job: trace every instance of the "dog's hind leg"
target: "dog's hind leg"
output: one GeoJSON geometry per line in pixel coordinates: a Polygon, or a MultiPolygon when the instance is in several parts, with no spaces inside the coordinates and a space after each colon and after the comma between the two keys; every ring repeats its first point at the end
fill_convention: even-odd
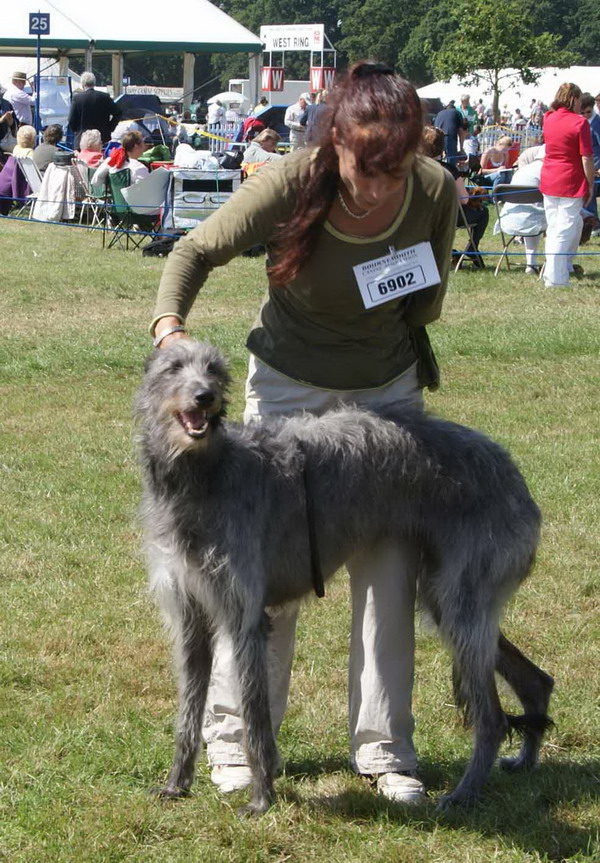
{"type": "Polygon", "coordinates": [[[278,760],[275,738],[273,733],[268,691],[267,662],[267,645],[268,623],[264,612],[260,621],[246,630],[233,633],[240,684],[242,712],[245,729],[245,740],[248,760],[252,773],[252,797],[250,803],[239,810],[241,815],[258,815],[264,813],[272,804],[274,796],[273,782],[278,760]]]}
{"type": "Polygon", "coordinates": [[[469,721],[473,725],[474,739],[474,747],[470,762],[459,784],[450,794],[443,797],[438,806],[439,810],[455,805],[473,803],[479,796],[497,756],[499,748],[508,730],[508,723],[501,706],[495,682],[493,657],[488,657],[489,649],[476,644],[474,639],[467,644],[463,644],[455,653],[455,661],[457,669],[457,681],[460,688],[460,700],[464,705],[469,721]]]}
{"type": "Polygon", "coordinates": [[[511,687],[523,705],[524,716],[508,717],[509,725],[524,737],[519,754],[513,758],[505,758],[501,760],[502,767],[509,770],[528,769],[533,768],[537,762],[541,743],[544,733],[552,723],[547,714],[550,698],[554,684],[553,678],[538,667],[518,650],[501,632],[499,637],[496,669],[511,687]]]}
{"type": "Polygon", "coordinates": [[[153,789],[151,792],[162,798],[175,798],[187,795],[192,784],[194,776],[195,764],[201,741],[201,728],[212,664],[212,631],[202,608],[191,598],[181,605],[180,628],[178,638],[180,673],[179,713],[177,727],[176,748],[173,763],[165,786],[153,789]]]}

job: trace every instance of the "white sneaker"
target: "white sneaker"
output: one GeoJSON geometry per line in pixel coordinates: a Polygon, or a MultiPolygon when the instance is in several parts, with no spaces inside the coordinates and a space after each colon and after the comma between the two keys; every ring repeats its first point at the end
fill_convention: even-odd
{"type": "Polygon", "coordinates": [[[426,798],[425,789],[423,784],[416,776],[415,771],[405,771],[403,772],[393,772],[381,774],[377,777],[376,788],[378,792],[390,801],[408,804],[418,804],[424,802],[426,798]]]}
{"type": "Polygon", "coordinates": [[[246,765],[215,765],[211,772],[211,780],[218,788],[220,792],[225,794],[244,789],[250,786],[252,782],[252,776],[250,768],[246,765]]]}

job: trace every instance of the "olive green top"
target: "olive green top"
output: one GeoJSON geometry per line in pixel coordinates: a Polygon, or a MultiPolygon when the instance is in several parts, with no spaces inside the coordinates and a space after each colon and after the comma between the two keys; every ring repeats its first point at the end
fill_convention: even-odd
{"type": "MultiPolygon", "coordinates": [[[[395,379],[417,360],[416,335],[421,327],[439,318],[447,283],[456,220],[457,196],[453,177],[433,160],[418,156],[407,182],[405,200],[393,223],[379,236],[363,238],[342,234],[326,220],[319,231],[315,248],[296,278],[284,287],[269,286],[263,304],[246,343],[250,351],[269,366],[295,380],[328,389],[355,390],[381,386],[395,379]],[[440,275],[441,283],[367,310],[364,306],[352,267],[389,254],[390,247],[400,250],[423,241],[430,241],[440,275]]],[[[268,252],[278,225],[292,214],[297,190],[310,167],[315,151],[302,150],[267,166],[247,180],[227,203],[177,243],[166,264],[160,285],[152,327],[161,316],[174,315],[184,321],[198,292],[213,267],[221,266],[252,245],[265,244],[268,252]]],[[[433,381],[422,379],[422,386],[433,381]]]]}

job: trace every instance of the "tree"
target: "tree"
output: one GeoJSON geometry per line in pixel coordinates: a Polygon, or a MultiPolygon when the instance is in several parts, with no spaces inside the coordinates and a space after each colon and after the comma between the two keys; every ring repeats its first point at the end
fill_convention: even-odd
{"type": "Polygon", "coordinates": [[[434,68],[441,79],[448,80],[456,74],[467,87],[485,81],[493,95],[493,109],[495,121],[499,120],[499,100],[502,92],[520,83],[533,84],[540,78],[540,68],[548,66],[563,68],[577,61],[577,54],[559,47],[561,37],[545,32],[535,34],[533,23],[535,14],[533,5],[522,0],[456,0],[453,9],[458,26],[437,51],[431,51],[434,68]]]}

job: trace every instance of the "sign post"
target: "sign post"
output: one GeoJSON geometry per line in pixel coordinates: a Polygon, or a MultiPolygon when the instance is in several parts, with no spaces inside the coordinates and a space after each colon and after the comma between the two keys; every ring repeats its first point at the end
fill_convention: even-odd
{"type": "Polygon", "coordinates": [[[37,12],[29,13],[29,35],[37,35],[37,64],[36,87],[36,120],[35,124],[38,135],[38,139],[41,139],[40,93],[41,48],[41,35],[50,35],[50,13],[37,12]]]}
{"type": "Polygon", "coordinates": [[[260,27],[260,37],[263,44],[263,63],[268,54],[268,63],[262,67],[262,90],[271,92],[284,90],[285,51],[310,52],[310,85],[312,90],[320,90],[332,87],[335,75],[336,52],[325,34],[323,24],[296,24],[292,25],[266,25],[260,27]],[[274,52],[281,53],[281,66],[272,66],[272,56],[274,52]],[[333,63],[325,67],[324,58],[325,51],[333,55],[333,63]],[[320,65],[313,65],[313,57],[320,54],[320,65]]]}

